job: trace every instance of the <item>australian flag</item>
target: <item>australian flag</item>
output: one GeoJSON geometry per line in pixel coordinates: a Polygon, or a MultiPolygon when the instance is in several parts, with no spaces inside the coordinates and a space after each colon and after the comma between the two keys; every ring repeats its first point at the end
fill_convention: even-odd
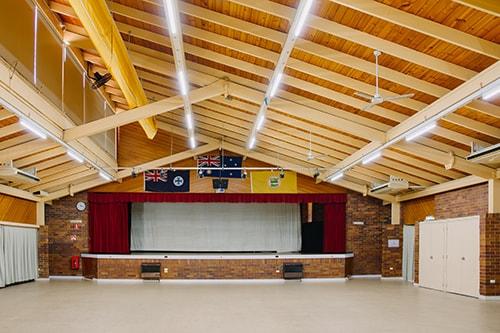
{"type": "Polygon", "coordinates": [[[189,192],[190,188],[189,175],[189,170],[149,170],[144,172],[145,191],[154,192],[189,192]]]}
{"type": "Polygon", "coordinates": [[[197,164],[198,168],[202,167],[209,168],[218,168],[215,170],[202,170],[199,174],[205,177],[230,178],[242,178],[242,169],[234,170],[228,170],[223,168],[242,168],[242,156],[233,156],[211,155],[204,155],[202,156],[198,156],[197,160],[197,164]]]}

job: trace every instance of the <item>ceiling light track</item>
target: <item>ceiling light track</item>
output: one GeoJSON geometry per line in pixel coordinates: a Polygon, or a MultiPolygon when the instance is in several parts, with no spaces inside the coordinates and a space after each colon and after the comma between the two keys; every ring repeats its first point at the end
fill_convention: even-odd
{"type": "Polygon", "coordinates": [[[196,146],[196,140],[194,130],[194,122],[191,105],[191,102],[189,98],[189,82],[186,68],[185,55],[184,56],[183,42],[177,0],[163,0],[165,15],[168,25],[169,36],[171,43],[171,48],[173,53],[179,87],[183,99],[185,119],[187,131],[188,132],[189,144],[193,150],[196,146]]]}
{"type": "Polygon", "coordinates": [[[257,133],[261,130],[266,118],[267,109],[272,99],[276,94],[283,78],[283,73],[288,59],[294,47],[295,42],[301,34],[306,20],[314,0],[301,0],[292,23],[286,40],[281,52],[275,68],[271,77],[263,100],[261,104],[255,121],[249,136],[248,144],[247,148],[251,150],[255,147],[257,133]]]}

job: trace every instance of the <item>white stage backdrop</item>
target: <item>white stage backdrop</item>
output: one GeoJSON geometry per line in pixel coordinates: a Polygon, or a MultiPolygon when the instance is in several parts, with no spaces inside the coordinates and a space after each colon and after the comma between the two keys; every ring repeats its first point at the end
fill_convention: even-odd
{"type": "Polygon", "coordinates": [[[131,251],[233,251],[237,252],[250,251],[265,251],[292,252],[301,251],[300,209],[298,204],[250,203],[133,203],[131,211],[131,251]]]}

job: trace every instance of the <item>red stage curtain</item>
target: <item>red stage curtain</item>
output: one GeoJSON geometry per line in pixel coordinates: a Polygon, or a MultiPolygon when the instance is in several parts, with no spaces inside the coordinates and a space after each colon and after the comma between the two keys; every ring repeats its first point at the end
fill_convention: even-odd
{"type": "Polygon", "coordinates": [[[323,253],[344,253],[346,245],[346,234],[345,225],[346,213],[345,204],[340,204],[330,203],[324,205],[324,223],[323,246],[323,253]]]}
{"type": "Polygon", "coordinates": [[[300,203],[312,202],[317,203],[345,203],[347,199],[346,194],[341,193],[339,194],[262,194],[240,193],[226,193],[222,194],[212,193],[89,193],[88,198],[91,203],[95,202],[99,203],[136,202],[228,202],[243,203],[247,202],[300,203]]]}
{"type": "Polygon", "coordinates": [[[91,253],[101,253],[124,254],[130,253],[129,240],[129,217],[128,208],[129,204],[125,202],[106,203],[92,202],[89,206],[89,245],[91,253]]]}

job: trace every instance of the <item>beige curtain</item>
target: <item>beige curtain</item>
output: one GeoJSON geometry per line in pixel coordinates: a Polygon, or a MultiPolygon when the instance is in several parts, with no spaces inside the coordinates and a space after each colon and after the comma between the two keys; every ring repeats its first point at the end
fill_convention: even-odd
{"type": "Polygon", "coordinates": [[[37,267],[38,269],[37,256],[37,229],[20,227],[4,226],[0,226],[0,287],[14,283],[35,280],[38,276],[37,267]]]}

